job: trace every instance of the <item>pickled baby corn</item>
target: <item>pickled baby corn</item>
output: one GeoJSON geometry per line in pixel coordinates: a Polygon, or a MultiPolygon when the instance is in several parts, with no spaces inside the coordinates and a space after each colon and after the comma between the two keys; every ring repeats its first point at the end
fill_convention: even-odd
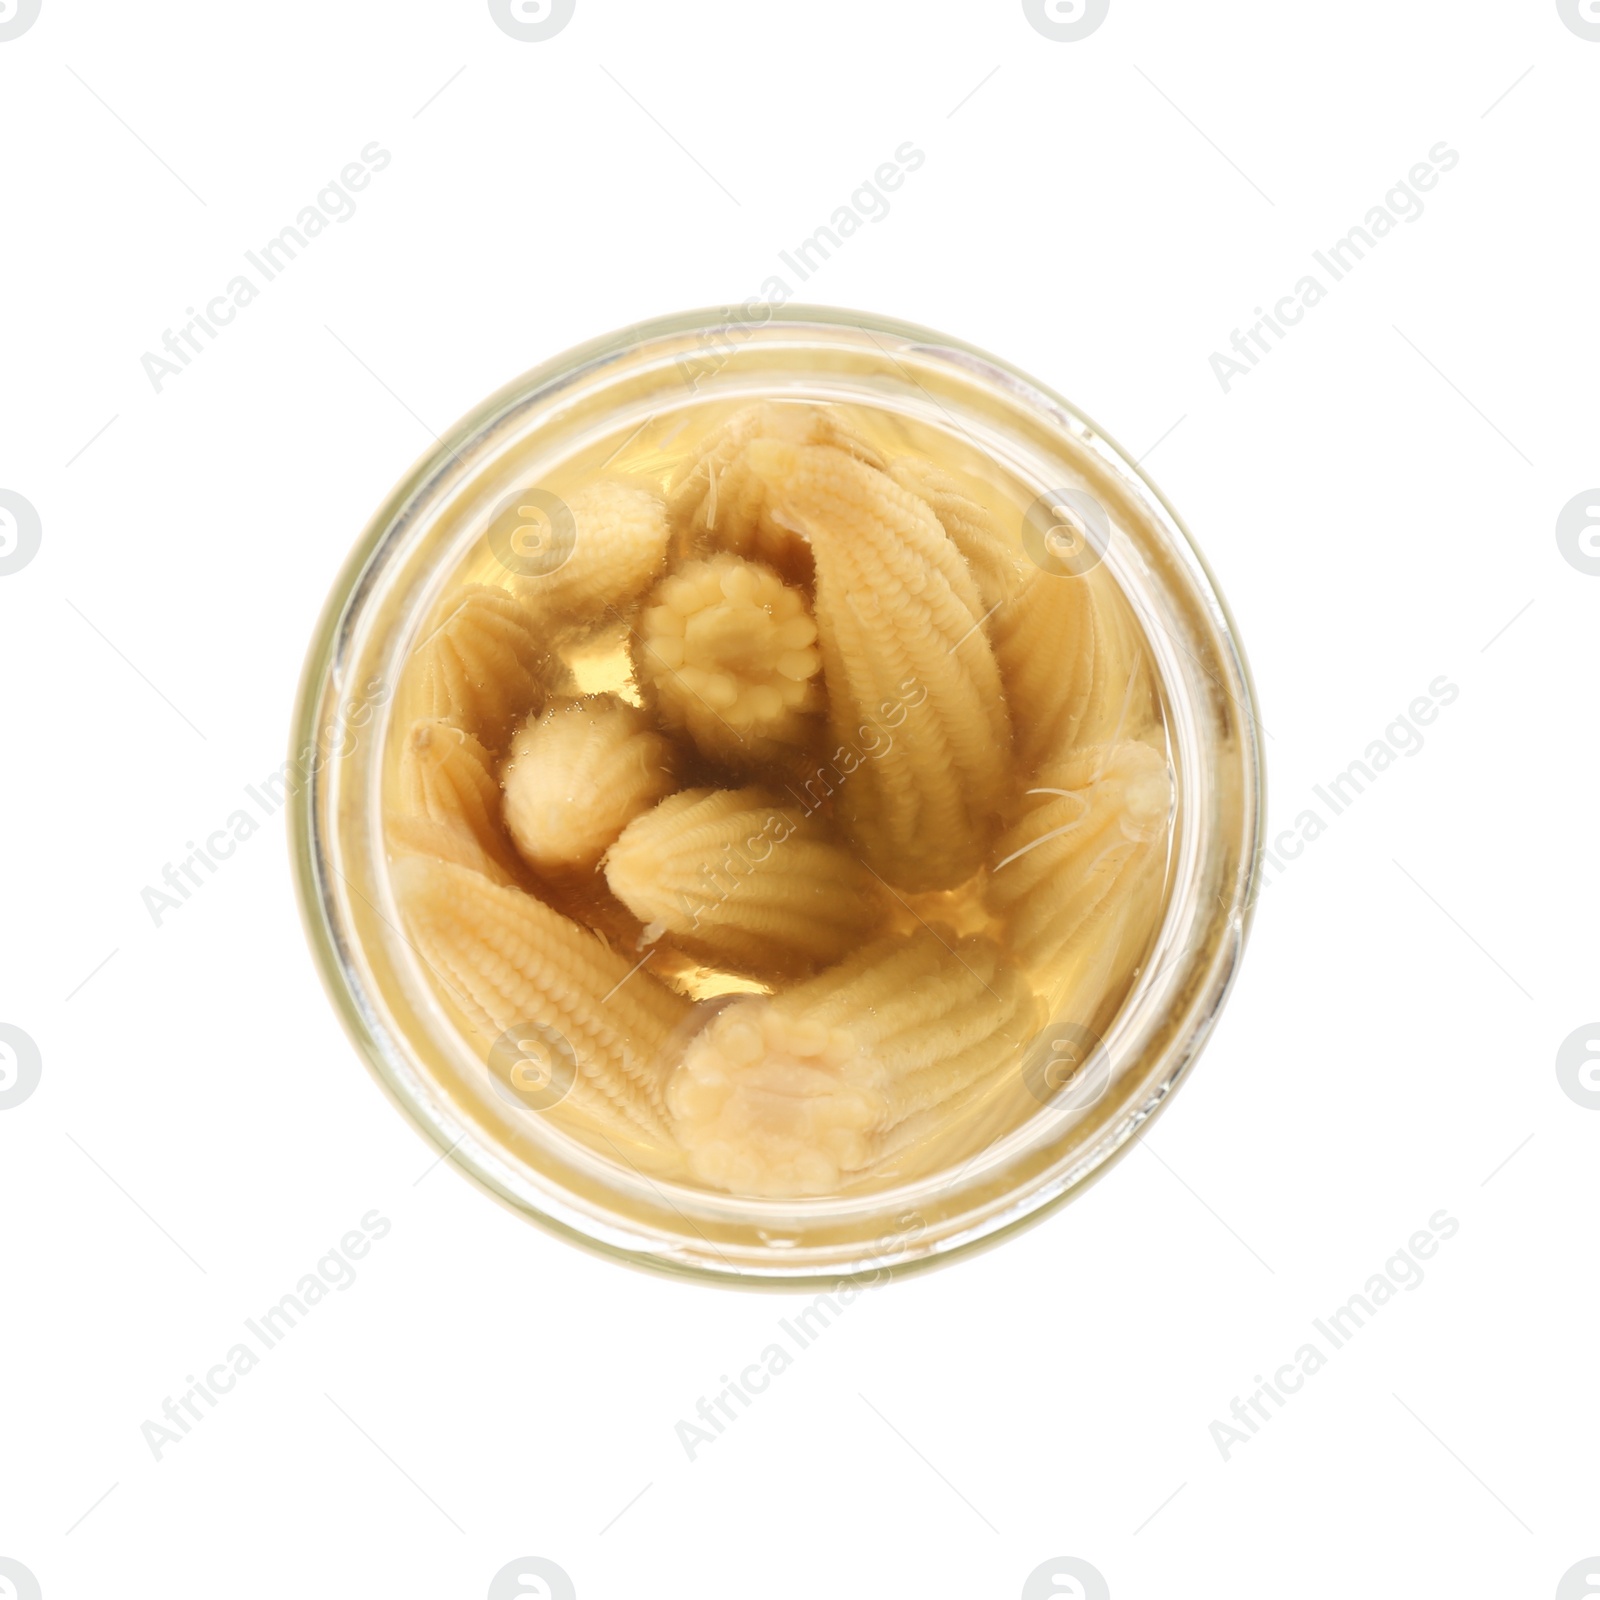
{"type": "Polygon", "coordinates": [[[613,892],[652,932],[664,931],[730,966],[761,976],[793,976],[838,959],[883,923],[886,906],[876,880],[852,855],[828,838],[819,821],[754,787],[735,791],[696,789],[674,795],[632,822],[606,855],[605,871],[613,892]]]}
{"type": "Polygon", "coordinates": [[[691,1007],[584,928],[520,889],[500,886],[460,865],[409,856],[394,865],[393,882],[406,925],[419,953],[437,975],[447,995],[476,1032],[476,1044],[487,1053],[509,1031],[526,1028],[564,1040],[574,1055],[576,1073],[567,1096],[577,1108],[603,1123],[660,1138],[665,1134],[663,1080],[680,1046],[675,1035],[686,1025],[691,1007]]]}
{"type": "Polygon", "coordinates": [[[384,837],[391,857],[418,856],[464,866],[503,886],[515,881],[502,865],[485,851],[471,833],[461,827],[410,814],[391,812],[385,816],[384,837]]]}
{"type": "MultiPolygon", "coordinates": [[[[517,876],[517,859],[501,824],[501,795],[490,753],[473,735],[443,719],[423,719],[412,724],[401,747],[398,777],[401,813],[456,833],[461,842],[444,854],[444,859],[471,862],[477,853],[493,861],[500,875],[509,880],[517,876]]],[[[418,839],[418,831],[401,829],[398,838],[418,839]]]]}
{"type": "Polygon", "coordinates": [[[969,564],[979,588],[1015,729],[1019,765],[1025,770],[1067,754],[1074,746],[1142,736],[1155,721],[1154,684],[1149,660],[1132,619],[1105,570],[1097,564],[1081,574],[1045,570],[1023,555],[1020,539],[1010,538],[952,474],[918,457],[902,457],[890,465],[890,476],[927,504],[969,564]]]}
{"type": "Polygon", "coordinates": [[[1042,770],[1019,820],[999,838],[988,892],[991,905],[1008,918],[1010,943],[1020,959],[1034,971],[1047,972],[1077,942],[1095,937],[1103,947],[1120,942],[1123,930],[1104,926],[1111,917],[1126,919],[1130,907],[1147,911],[1161,881],[1173,788],[1166,758],[1144,742],[1086,747],[1042,770]]]}
{"type": "Polygon", "coordinates": [[[1148,674],[1140,675],[1136,637],[1107,593],[1105,574],[1060,575],[1042,570],[1023,553],[1020,539],[1007,537],[992,515],[947,471],[918,457],[903,457],[889,468],[894,480],[926,502],[967,561],[980,590],[988,630],[1013,718],[1018,770],[1025,774],[1045,760],[1062,757],[1079,744],[1137,736],[1150,725],[1154,710],[1148,674]]]}
{"type": "Polygon", "coordinates": [[[722,553],[708,560],[687,562],[659,585],[639,618],[635,656],[638,670],[666,728],[686,731],[702,754],[737,768],[793,764],[816,742],[821,729],[820,655],[815,646],[817,631],[802,591],[785,586],[771,567],[722,553]]]}
{"type": "Polygon", "coordinates": [[[695,1175],[710,1185],[740,1193],[780,1197],[828,1194],[870,1166],[897,1125],[950,1103],[1016,1062],[1040,1022],[1035,998],[991,941],[979,938],[947,942],[932,930],[871,943],[831,970],[775,997],[733,1002],[692,1042],[666,1088],[673,1129],[695,1175]]]}
{"type": "Polygon", "coordinates": [[[569,493],[564,499],[570,521],[557,563],[548,571],[520,574],[511,580],[516,593],[544,623],[589,623],[628,606],[647,588],[665,562],[670,532],[666,509],[660,497],[644,489],[609,480],[598,480],[569,493]]]}
{"type": "Polygon", "coordinates": [[[962,883],[982,865],[993,820],[1009,782],[1011,734],[996,661],[984,631],[978,588],[964,560],[926,504],[877,470],[837,449],[761,440],[745,449],[751,463],[765,481],[774,513],[804,533],[816,561],[816,610],[833,743],[854,750],[870,729],[882,734],[843,778],[835,800],[841,825],[874,870],[900,889],[945,889],[962,883]]]}
{"type": "Polygon", "coordinates": [[[675,521],[686,526],[697,543],[715,542],[727,550],[768,561],[789,577],[810,571],[810,553],[796,531],[772,516],[766,481],[747,458],[746,447],[756,440],[774,440],[796,445],[829,444],[874,467],[883,466],[882,456],[847,428],[831,411],[810,404],[761,401],[731,415],[711,437],[706,451],[668,502],[675,521]]]}
{"type": "Polygon", "coordinates": [[[1016,728],[1018,765],[1025,772],[1069,754],[1075,747],[1141,737],[1156,721],[1154,682],[1148,651],[1102,565],[1078,576],[1032,569],[1017,592],[997,609],[990,621],[990,631],[1016,728]]]}
{"type": "Polygon", "coordinates": [[[507,545],[498,516],[485,540],[507,567],[506,589],[467,585],[417,652],[396,713],[405,732],[386,799],[385,836],[407,932],[491,1068],[509,1039],[564,1063],[563,1092],[530,1103],[605,1154],[732,1194],[794,1199],[899,1183],[966,1159],[1041,1112],[1041,1042],[1100,1038],[1150,946],[1164,894],[1174,779],[1161,750],[1156,661],[1097,544],[1074,568],[1050,541],[1075,509],[1041,497],[1012,523],[1003,467],[951,448],[913,454],[936,430],[899,415],[865,423],[902,453],[888,462],[826,405],[763,401],[735,412],[699,441],[673,416],[612,468],[630,481],[594,479],[565,495],[527,494],[558,536],[555,544],[507,545]]]}
{"type": "Polygon", "coordinates": [[[897,458],[888,469],[895,483],[926,503],[970,567],[978,588],[985,617],[1020,589],[1031,569],[1016,540],[1008,542],[991,513],[975,500],[955,476],[920,457],[897,458]]]}
{"type": "Polygon", "coordinates": [[[461,590],[443,619],[417,644],[407,668],[407,681],[417,689],[416,714],[451,722],[492,749],[500,747],[516,721],[537,705],[557,674],[525,608],[502,588],[474,583],[461,590]]]}
{"type": "Polygon", "coordinates": [[[611,694],[556,702],[526,722],[514,736],[503,774],[505,825],[519,853],[535,869],[549,874],[590,869],[629,823],[676,787],[677,750],[653,728],[644,713],[611,694]]]}

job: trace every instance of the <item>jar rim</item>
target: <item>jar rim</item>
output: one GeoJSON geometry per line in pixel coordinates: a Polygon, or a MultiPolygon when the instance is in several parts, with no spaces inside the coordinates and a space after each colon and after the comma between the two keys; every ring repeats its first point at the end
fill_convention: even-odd
{"type": "MultiPolygon", "coordinates": [[[[436,440],[382,502],[339,573],[316,628],[301,678],[291,737],[290,836],[297,895],[317,966],[340,1018],[374,1076],[439,1153],[513,1210],[569,1239],[631,1264],[705,1280],[791,1287],[910,1271],[991,1245],[1074,1197],[1118,1161],[1188,1073],[1228,997],[1252,920],[1261,855],[1264,776],[1253,685],[1227,604],[1186,527],[1134,459],[1070,402],[997,356],[927,328],[863,312],[799,305],[746,304],[656,318],[588,341],[537,366],[489,396],[436,440]],[[423,1071],[366,954],[341,843],[345,751],[322,753],[322,739],[354,674],[373,599],[406,561],[419,562],[431,524],[511,447],[654,363],[694,361],[696,351],[732,352],[715,376],[791,338],[819,351],[832,339],[870,359],[861,335],[910,376],[961,384],[1101,478],[1123,516],[1149,544],[1135,553],[1156,565],[1186,610],[1161,622],[1210,682],[1193,684],[1189,783],[1211,781],[1213,760],[1228,770],[1195,826],[1210,824],[1188,842],[1206,869],[1208,900],[1195,936],[1173,952],[1161,988],[1152,986],[1155,956],[1116,1016],[1126,1042],[1138,1042],[1136,1090],[1077,1145],[1062,1133],[1058,1150],[1034,1117],[1008,1138],[1031,1148],[1028,1180],[1013,1187],[994,1178],[1014,1154],[1001,1139],[967,1164],[968,1211],[942,1204],[927,1226],[915,1193],[949,1173],[847,1200],[846,1212],[919,1218],[918,1229],[824,1245],[744,1244],[723,1237],[722,1211],[772,1220],[777,1239],[797,1209],[816,1220],[840,1208],[696,1195],[688,1211],[670,1206],[692,1231],[687,1235],[561,1192],[584,1162],[551,1179],[486,1136],[423,1071]],[[1226,729],[1226,745],[1205,746],[1205,729],[1226,729]]],[[[1173,654],[1162,684],[1168,693],[1188,682],[1188,668],[1173,654]]]]}

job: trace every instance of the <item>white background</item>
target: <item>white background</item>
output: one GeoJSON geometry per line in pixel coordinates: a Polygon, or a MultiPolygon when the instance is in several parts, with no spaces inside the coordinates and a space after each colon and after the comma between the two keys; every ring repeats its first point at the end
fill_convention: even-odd
{"type": "Polygon", "coordinates": [[[1555,5],[1125,1],[1083,42],[1046,40],[1018,5],[586,1],[554,40],[515,43],[478,3],[124,6],[47,0],[34,27],[1,47],[0,483],[38,508],[41,552],[0,584],[4,743],[0,1018],[38,1042],[41,1085],[0,1119],[0,1543],[53,1600],[74,1596],[480,1595],[515,1556],[557,1561],[583,1597],[1014,1596],[1049,1557],[1091,1561],[1115,1598],[1556,1594],[1563,1572],[1600,1551],[1595,1234],[1600,1115],[1561,1092],[1556,1049],[1597,1014],[1594,687],[1600,581],[1561,558],[1553,530],[1562,505],[1597,483],[1595,127],[1600,48],[1565,26],[1555,5]],[[1081,1201],[992,1253],[865,1296],[693,1463],[674,1425],[773,1340],[797,1301],[658,1280],[590,1257],[519,1221],[434,1158],[360,1067],[318,985],[294,908],[280,817],[157,929],[139,896],[282,761],[296,676],[322,600],[367,515],[435,433],[520,370],[635,318],[745,298],[906,139],[927,162],[805,287],[805,297],[925,322],[1000,353],[1073,398],[1137,455],[1191,526],[1232,606],[1259,685],[1276,834],[1442,673],[1460,697],[1267,891],[1223,1026],[1152,1137],[1081,1201]],[[360,1269],[158,1464],[140,1428],[373,1207],[394,1224],[360,1269]],[[314,245],[157,395],[139,361],[375,139],[394,159],[314,245]],[[1207,361],[1443,139],[1460,165],[1228,395],[1207,361]],[[1460,1232],[1251,1442],[1224,1461],[1208,1430],[1443,1207],[1460,1232]]]}

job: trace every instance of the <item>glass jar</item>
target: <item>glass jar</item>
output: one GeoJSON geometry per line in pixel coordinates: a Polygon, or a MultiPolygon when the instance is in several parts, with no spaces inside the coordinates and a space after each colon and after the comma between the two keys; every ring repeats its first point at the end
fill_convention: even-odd
{"type": "Polygon", "coordinates": [[[1127,1149],[1189,1070],[1217,1019],[1242,953],[1251,913],[1262,817],[1262,774],[1250,677],[1222,597],[1177,517],[1128,456],[1069,403],[994,357],[925,329],[859,313],[755,304],[645,323],[570,351],[506,386],[448,432],[390,494],[359,541],[326,606],[303,673],[291,749],[292,841],[301,909],[319,968],[348,1031],[380,1082],[438,1151],[518,1212],[571,1239],[639,1265],[705,1278],[792,1284],[878,1277],[993,1242],[1078,1192],[1127,1149]],[[394,683],[421,626],[495,506],[557,464],[709,401],[793,399],[876,408],[922,431],[963,436],[1041,494],[1085,494],[1103,513],[1103,559],[1141,626],[1159,674],[1176,796],[1164,912],[1146,961],[1093,1054],[1101,1079],[1089,1090],[1081,1072],[1036,1114],[953,1168],[875,1191],[799,1200],[742,1198],[650,1176],[600,1154],[496,1093],[483,1061],[447,1018],[402,930],[383,842],[380,792],[394,683]]]}

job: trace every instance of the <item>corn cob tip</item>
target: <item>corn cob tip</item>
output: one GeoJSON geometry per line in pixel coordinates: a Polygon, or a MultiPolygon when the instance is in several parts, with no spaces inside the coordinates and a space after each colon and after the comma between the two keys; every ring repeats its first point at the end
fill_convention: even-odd
{"type": "Polygon", "coordinates": [[[510,579],[519,597],[544,621],[588,624],[630,604],[647,588],[665,562],[671,531],[664,502],[650,490],[612,480],[597,480],[572,491],[557,503],[561,534],[552,555],[510,579]]]}
{"type": "Polygon", "coordinates": [[[505,825],[520,854],[536,870],[547,873],[572,873],[590,870],[631,821],[677,787],[678,753],[670,742],[651,728],[644,712],[611,694],[559,701],[529,719],[514,735],[503,775],[505,825]]]}

